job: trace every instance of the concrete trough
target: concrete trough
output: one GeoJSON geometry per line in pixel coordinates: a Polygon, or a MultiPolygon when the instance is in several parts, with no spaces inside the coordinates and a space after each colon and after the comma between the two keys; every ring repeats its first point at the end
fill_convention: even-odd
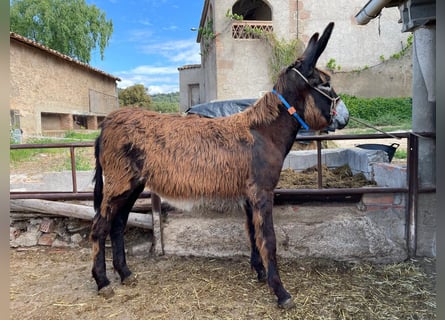
{"type": "MultiPolygon", "coordinates": [[[[327,258],[344,261],[367,261],[378,263],[400,262],[407,258],[405,231],[406,196],[402,194],[365,194],[358,203],[308,203],[296,205],[286,204],[274,206],[274,222],[277,241],[277,255],[283,257],[314,257],[327,258]]],[[[250,256],[249,244],[245,228],[245,216],[241,209],[234,209],[229,214],[203,209],[191,212],[174,211],[169,213],[163,228],[163,249],[165,254],[219,257],[239,255],[250,256]]],[[[354,174],[361,172],[370,180],[376,181],[379,186],[406,187],[406,168],[388,163],[388,155],[383,150],[368,150],[357,148],[322,149],[322,163],[330,168],[338,167],[348,164],[354,174]]],[[[317,150],[308,151],[291,151],[285,161],[283,167],[301,171],[317,164],[317,150]]]]}

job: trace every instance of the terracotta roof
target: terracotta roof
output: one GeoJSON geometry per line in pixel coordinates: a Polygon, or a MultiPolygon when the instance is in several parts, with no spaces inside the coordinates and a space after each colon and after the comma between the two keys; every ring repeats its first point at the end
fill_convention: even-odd
{"type": "Polygon", "coordinates": [[[13,39],[25,44],[36,48],[58,57],[69,62],[77,65],[91,71],[98,73],[102,75],[113,79],[117,81],[121,81],[121,79],[96,68],[92,67],[85,63],[79,61],[71,57],[61,53],[55,50],[45,46],[35,41],[25,37],[13,32],[10,32],[10,39],[13,39]]]}
{"type": "Polygon", "coordinates": [[[192,64],[190,65],[186,65],[179,67],[178,68],[179,71],[189,69],[200,68],[201,66],[201,64],[192,64]]]}

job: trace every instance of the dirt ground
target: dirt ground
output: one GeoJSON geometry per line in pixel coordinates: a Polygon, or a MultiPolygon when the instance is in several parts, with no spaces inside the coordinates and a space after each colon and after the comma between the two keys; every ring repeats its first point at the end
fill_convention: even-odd
{"type": "Polygon", "coordinates": [[[251,271],[248,257],[237,257],[222,259],[168,256],[156,257],[127,255],[127,260],[138,281],[135,287],[121,286],[117,276],[111,270],[111,260],[107,259],[108,273],[116,294],[112,298],[106,299],[97,295],[95,283],[91,276],[91,252],[88,247],[72,248],[47,248],[38,246],[24,249],[10,249],[10,319],[126,319],[336,319],[436,319],[435,312],[436,307],[434,286],[435,272],[435,260],[426,259],[391,265],[380,266],[367,264],[356,264],[318,259],[284,260],[279,261],[280,273],[286,288],[293,295],[296,307],[290,310],[282,310],[277,307],[275,298],[266,285],[257,282],[255,274],[251,271]]]}

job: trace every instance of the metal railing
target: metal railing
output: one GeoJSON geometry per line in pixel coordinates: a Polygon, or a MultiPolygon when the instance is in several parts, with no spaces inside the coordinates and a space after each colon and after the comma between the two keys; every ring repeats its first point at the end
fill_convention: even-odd
{"type": "MultiPolygon", "coordinates": [[[[327,140],[365,140],[382,139],[389,138],[387,134],[334,135],[302,136],[297,137],[299,141],[310,141],[315,140],[317,145],[317,169],[318,175],[317,180],[318,188],[314,189],[275,189],[275,199],[279,202],[294,201],[297,197],[308,199],[312,197],[324,197],[327,199],[334,196],[339,196],[346,199],[352,196],[359,197],[367,193],[404,193],[408,195],[407,202],[407,236],[408,252],[409,256],[415,256],[416,246],[417,202],[419,193],[436,192],[435,186],[429,187],[419,187],[418,174],[418,151],[419,137],[435,139],[435,134],[425,132],[421,133],[405,132],[400,133],[392,133],[391,137],[402,139],[407,139],[407,180],[406,187],[371,187],[349,188],[324,188],[322,185],[323,177],[321,149],[322,150],[321,142],[327,140]]],[[[93,147],[95,142],[79,142],[77,143],[25,144],[14,144],[10,146],[10,150],[23,149],[69,148],[70,152],[71,168],[72,188],[72,192],[32,191],[10,191],[10,199],[35,199],[58,200],[93,200],[93,192],[84,192],[78,191],[77,184],[75,149],[78,148],[93,147]]],[[[140,198],[150,198],[159,199],[154,193],[153,198],[150,192],[145,191],[141,193],[140,198]]]]}
{"type": "MultiPolygon", "coordinates": [[[[417,189],[417,192],[434,192],[436,187],[427,187],[419,188],[417,175],[418,169],[418,137],[435,138],[435,134],[429,133],[420,133],[403,132],[391,134],[399,139],[407,139],[407,186],[394,188],[392,187],[371,187],[349,188],[324,188],[322,185],[323,180],[322,167],[321,142],[328,140],[363,140],[384,139],[389,137],[384,134],[337,135],[298,136],[298,141],[316,141],[317,147],[317,183],[318,187],[315,189],[276,189],[275,193],[278,200],[291,200],[289,197],[300,195],[304,196],[319,195],[349,195],[369,193],[407,193],[412,189],[417,189]]],[[[72,142],[68,143],[26,144],[11,144],[10,150],[25,149],[66,148],[70,149],[70,155],[72,186],[72,192],[34,191],[16,191],[10,192],[10,199],[37,199],[70,200],[88,200],[93,198],[93,192],[79,192],[77,186],[77,180],[75,150],[77,148],[93,147],[95,142],[72,142]]],[[[143,193],[141,197],[149,197],[149,193],[143,193]]]]}

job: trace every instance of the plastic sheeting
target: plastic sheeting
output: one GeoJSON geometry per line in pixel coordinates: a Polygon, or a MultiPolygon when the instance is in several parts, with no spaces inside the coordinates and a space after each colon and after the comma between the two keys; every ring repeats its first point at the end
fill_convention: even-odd
{"type": "Polygon", "coordinates": [[[227,116],[244,111],[247,107],[253,104],[257,99],[235,99],[233,100],[224,100],[211,102],[195,105],[186,110],[186,114],[196,114],[211,118],[216,117],[223,117],[227,116]]]}

